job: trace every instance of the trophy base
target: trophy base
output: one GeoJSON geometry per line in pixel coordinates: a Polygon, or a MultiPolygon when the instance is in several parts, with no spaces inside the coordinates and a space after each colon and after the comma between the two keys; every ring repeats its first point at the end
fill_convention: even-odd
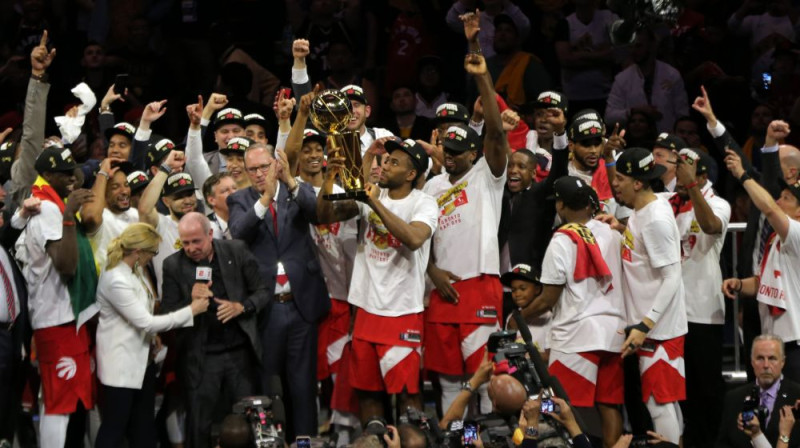
{"type": "Polygon", "coordinates": [[[323,199],[331,201],[347,200],[351,200],[366,201],[368,196],[365,190],[351,190],[341,193],[336,193],[325,195],[323,195],[323,199]]]}

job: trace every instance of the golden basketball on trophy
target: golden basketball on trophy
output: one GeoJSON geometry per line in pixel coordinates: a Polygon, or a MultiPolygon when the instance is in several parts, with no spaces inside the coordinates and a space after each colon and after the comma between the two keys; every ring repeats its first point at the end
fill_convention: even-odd
{"type": "Polygon", "coordinates": [[[365,200],[367,195],[364,189],[365,184],[362,169],[361,143],[359,133],[355,131],[347,131],[346,127],[352,116],[352,106],[346,94],[338,90],[328,89],[319,93],[312,102],[310,108],[310,117],[315,126],[321,131],[327,133],[327,147],[328,155],[345,158],[345,162],[340,174],[340,180],[345,192],[325,195],[324,200],[341,200],[350,199],[365,200]]]}

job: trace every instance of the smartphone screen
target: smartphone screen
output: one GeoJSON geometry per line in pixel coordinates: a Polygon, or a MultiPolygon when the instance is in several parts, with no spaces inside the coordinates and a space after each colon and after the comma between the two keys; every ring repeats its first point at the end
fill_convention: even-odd
{"type": "Polygon", "coordinates": [[[477,424],[473,422],[469,422],[464,424],[464,446],[471,445],[478,437],[478,429],[477,424]]]}
{"type": "Polygon", "coordinates": [[[114,93],[119,94],[123,94],[128,87],[128,74],[117,74],[114,85],[114,93]]]}
{"type": "Polygon", "coordinates": [[[540,412],[545,413],[552,413],[554,410],[554,404],[552,400],[550,399],[544,399],[541,401],[541,405],[540,412]]]}
{"type": "Polygon", "coordinates": [[[297,448],[311,448],[311,440],[309,436],[298,436],[296,439],[296,444],[297,448]]]}

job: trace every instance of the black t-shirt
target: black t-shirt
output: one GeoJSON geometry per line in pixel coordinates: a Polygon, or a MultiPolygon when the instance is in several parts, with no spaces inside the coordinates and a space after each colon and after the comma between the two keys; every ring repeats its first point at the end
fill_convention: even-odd
{"type": "MultiPolygon", "coordinates": [[[[208,334],[206,342],[206,351],[211,352],[218,352],[225,351],[239,347],[247,342],[246,336],[241,328],[236,322],[236,318],[224,324],[216,317],[218,305],[212,298],[212,302],[209,307],[207,312],[202,315],[207,319],[208,327],[208,334]]],[[[230,300],[225,287],[225,283],[218,257],[214,256],[210,263],[212,271],[212,281],[211,290],[215,298],[226,300],[230,300]]]]}

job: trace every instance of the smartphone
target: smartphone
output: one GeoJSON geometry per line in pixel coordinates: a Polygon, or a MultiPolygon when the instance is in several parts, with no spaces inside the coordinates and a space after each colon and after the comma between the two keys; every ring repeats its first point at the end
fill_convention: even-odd
{"type": "Polygon", "coordinates": [[[647,352],[651,352],[649,353],[655,352],[656,348],[656,346],[654,342],[650,341],[644,341],[640,347],[640,350],[647,352]]]}
{"type": "Polygon", "coordinates": [[[544,398],[541,402],[540,413],[553,414],[551,413],[560,414],[560,406],[553,401],[552,399],[548,398],[544,398]]]}
{"type": "Polygon", "coordinates": [[[291,98],[292,93],[292,89],[290,88],[284,87],[280,89],[280,92],[285,99],[291,98]]]}
{"type": "Polygon", "coordinates": [[[311,448],[311,438],[308,436],[297,436],[296,441],[296,447],[299,448],[311,448]]]}
{"type": "Polygon", "coordinates": [[[762,74],[762,81],[764,90],[769,90],[771,85],[772,78],[771,73],[765,72],[763,73],[762,74]]]}
{"type": "Polygon", "coordinates": [[[117,74],[114,84],[114,93],[117,94],[123,95],[128,86],[128,80],[129,74],[117,74]]]}
{"type": "Polygon", "coordinates": [[[465,422],[464,427],[463,446],[470,446],[479,436],[479,432],[477,423],[473,422],[465,422]]]}

